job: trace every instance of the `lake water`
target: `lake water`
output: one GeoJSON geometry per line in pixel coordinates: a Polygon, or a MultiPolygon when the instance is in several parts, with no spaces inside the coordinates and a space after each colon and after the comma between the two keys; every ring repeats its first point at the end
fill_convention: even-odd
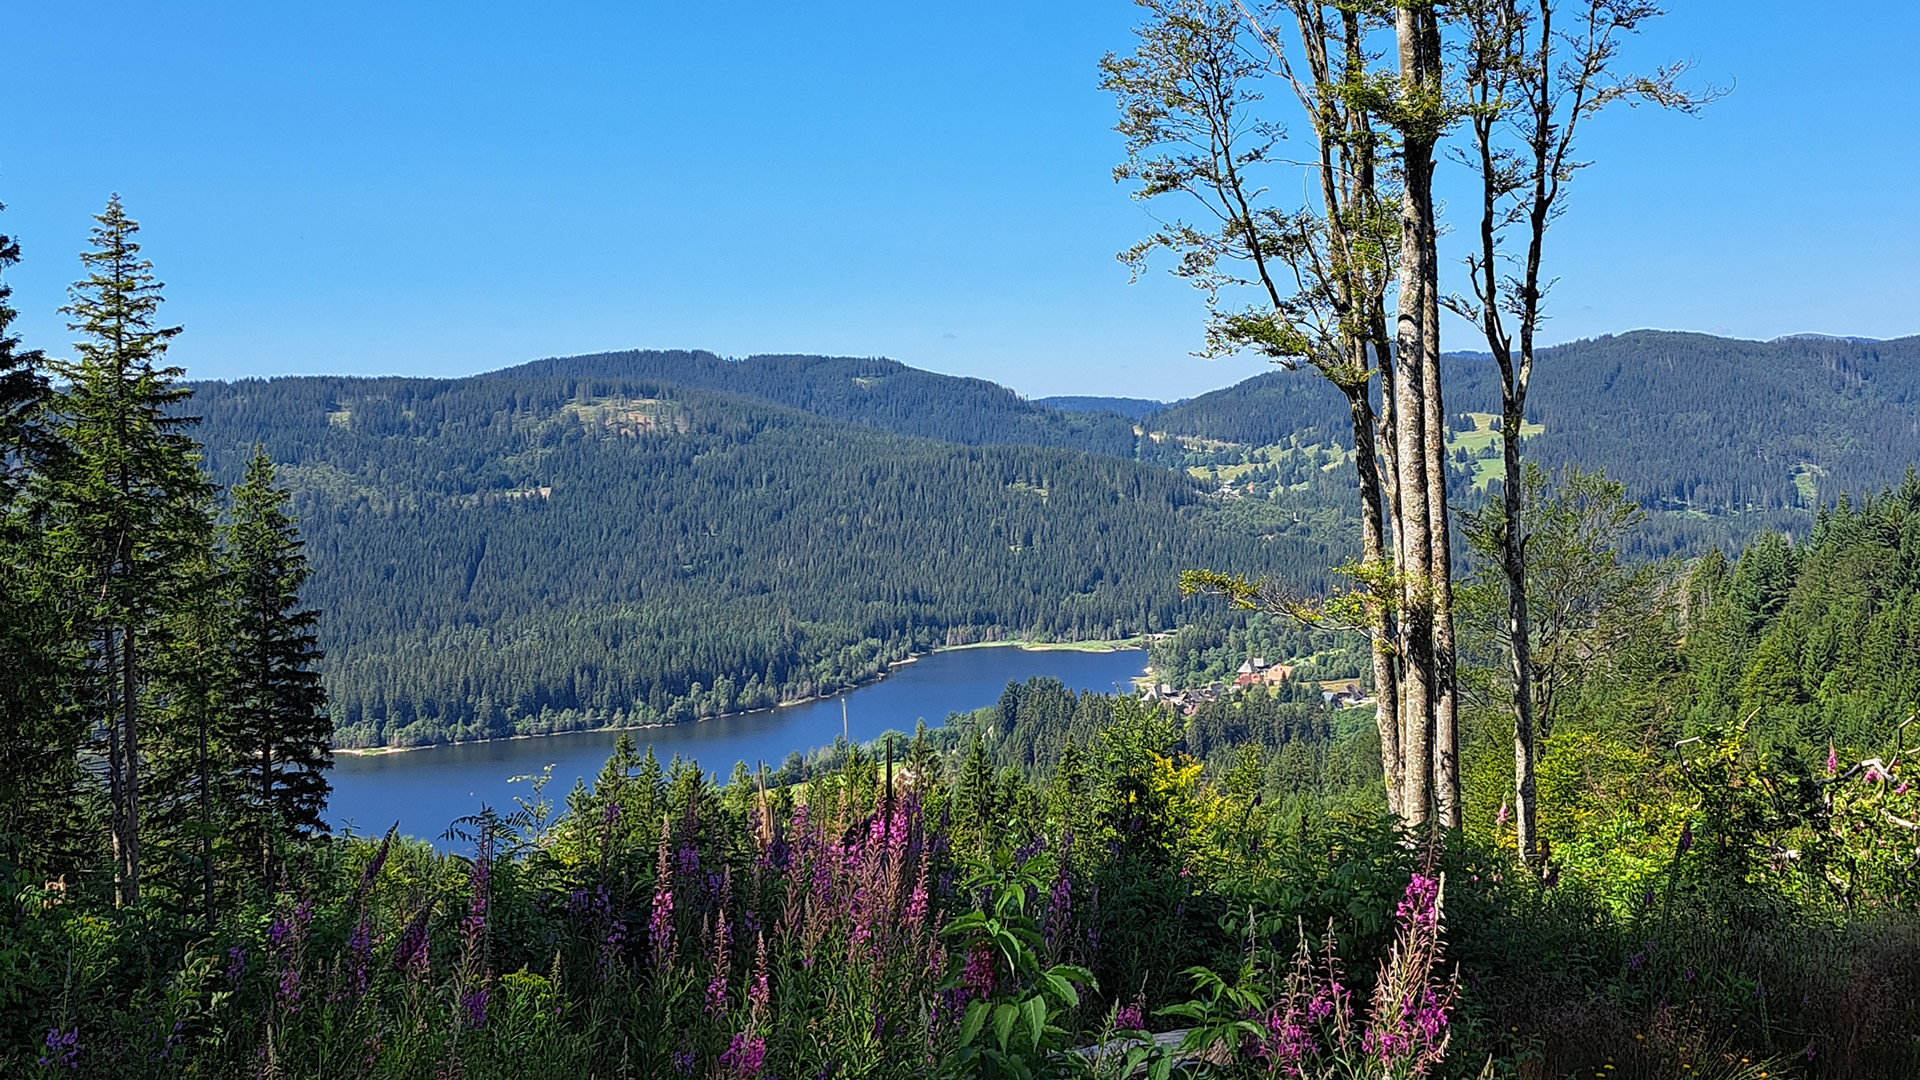
{"type": "MultiPolygon", "coordinates": [[[[778,767],[790,753],[830,745],[842,730],[842,700],[849,733],[855,741],[870,741],[889,729],[911,732],[920,718],[938,727],[948,715],[994,704],[1008,682],[1040,676],[1057,678],[1074,690],[1126,690],[1132,677],[1144,673],[1147,659],[1144,648],[1103,653],[997,647],[941,651],[899,668],[887,677],[836,698],[807,702],[762,712],[630,732],[643,753],[649,742],[662,763],[678,754],[725,778],[738,760],[778,767]]],[[[577,776],[591,782],[608,758],[619,732],[597,731],[439,747],[379,755],[337,755],[331,774],[333,789],[326,820],[337,830],[347,826],[362,834],[378,834],[397,821],[402,833],[429,839],[445,849],[461,846],[438,839],[453,819],[480,811],[482,804],[510,810],[514,794],[526,795],[530,786],[508,780],[555,766],[548,793],[560,807],[577,776]]]]}

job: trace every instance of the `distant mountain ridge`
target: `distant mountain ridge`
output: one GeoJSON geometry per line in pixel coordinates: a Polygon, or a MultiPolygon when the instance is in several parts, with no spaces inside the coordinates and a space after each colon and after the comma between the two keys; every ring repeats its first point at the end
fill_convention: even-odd
{"type": "MultiPolygon", "coordinates": [[[[1898,483],[1908,466],[1920,459],[1920,336],[1884,341],[1803,335],[1760,342],[1681,332],[1638,331],[1569,343],[1540,352],[1527,413],[1546,430],[1527,444],[1527,455],[1550,466],[1569,462],[1605,469],[1652,509],[1700,512],[1810,510],[1847,492],[1858,494],[1898,483]]],[[[1149,430],[1255,446],[1280,442],[1300,430],[1352,445],[1345,399],[1311,371],[1273,371],[1148,415],[1140,423],[1149,430]]],[[[1449,413],[1499,412],[1498,372],[1486,354],[1450,354],[1443,368],[1449,413]]]]}
{"type": "Polygon", "coordinates": [[[1084,396],[1068,395],[1043,397],[1034,400],[1036,404],[1064,412],[1112,412],[1136,420],[1166,408],[1169,404],[1160,400],[1123,397],[1084,396]]]}
{"type": "Polygon", "coordinates": [[[1120,415],[1063,411],[1025,400],[1012,390],[983,379],[944,375],[911,367],[891,359],[792,355],[759,355],[733,361],[705,351],[634,350],[545,359],[486,374],[488,378],[640,379],[732,394],[886,432],[970,445],[1023,445],[1072,449],[1118,457],[1134,457],[1135,439],[1132,424],[1120,415]]]}

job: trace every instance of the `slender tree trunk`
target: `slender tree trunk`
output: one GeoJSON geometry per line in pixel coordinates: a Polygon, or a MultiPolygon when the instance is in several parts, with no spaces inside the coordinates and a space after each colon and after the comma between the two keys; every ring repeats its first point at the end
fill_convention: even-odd
{"type": "MultiPolygon", "coordinates": [[[[1446,419],[1440,377],[1439,308],[1437,282],[1430,282],[1423,310],[1422,377],[1426,398],[1425,426],[1428,451],[1426,457],[1432,572],[1434,671],[1433,678],[1434,792],[1439,819],[1446,828],[1459,828],[1462,822],[1458,754],[1455,640],[1451,606],[1451,546],[1447,490],[1446,419]]],[[[1428,231],[1426,264],[1437,277],[1437,250],[1433,231],[1428,231]]]]}
{"type": "Polygon", "coordinates": [[[216,922],[214,872],[211,855],[212,814],[210,789],[211,775],[209,756],[208,709],[202,706],[199,725],[197,754],[198,790],[200,808],[199,839],[203,894],[203,904],[207,932],[212,935],[216,922]]]}
{"type": "Polygon", "coordinates": [[[121,707],[124,731],[123,789],[125,797],[123,850],[125,854],[125,871],[124,888],[127,905],[137,905],[139,901],[141,865],[140,841],[139,762],[136,694],[135,633],[130,626],[123,630],[121,663],[122,696],[121,707]]]}
{"type": "MultiPolygon", "coordinates": [[[[1404,767],[1399,737],[1399,682],[1391,642],[1393,619],[1391,610],[1380,612],[1380,625],[1371,629],[1370,642],[1376,701],[1376,722],[1381,743],[1380,751],[1389,808],[1396,816],[1400,814],[1404,767]]],[[[1363,558],[1370,566],[1387,566],[1379,467],[1373,440],[1374,421],[1366,383],[1348,391],[1355,441],[1355,460],[1363,506],[1363,558]]]]}
{"type": "MultiPolygon", "coordinates": [[[[108,792],[108,834],[114,866],[114,895],[116,907],[123,906],[128,902],[126,894],[126,854],[124,848],[125,829],[123,824],[124,788],[119,716],[117,706],[110,691],[106,699],[105,727],[107,736],[108,792]]],[[[110,674],[118,669],[115,628],[103,630],[104,670],[110,674]]]]}
{"type": "Polygon", "coordinates": [[[1424,365],[1428,305],[1436,299],[1437,268],[1430,263],[1433,216],[1432,184],[1434,133],[1423,118],[1437,56],[1430,55],[1432,11],[1408,3],[1397,10],[1395,24],[1403,107],[1409,114],[1402,141],[1404,188],[1401,201],[1395,395],[1400,548],[1403,554],[1402,628],[1406,644],[1406,677],[1402,689],[1404,777],[1402,818],[1411,825],[1423,824],[1431,812],[1434,770],[1434,549],[1427,457],[1445,449],[1428,446],[1424,365]]]}
{"type": "Polygon", "coordinates": [[[1535,828],[1537,808],[1535,775],[1534,716],[1532,689],[1531,635],[1525,562],[1525,538],[1521,533],[1522,488],[1519,444],[1522,415],[1512,392],[1504,393],[1503,444],[1505,475],[1503,489],[1504,542],[1502,555],[1508,595],[1508,626],[1512,667],[1515,732],[1515,811],[1517,848],[1522,862],[1531,862],[1536,854],[1535,828]]]}
{"type": "Polygon", "coordinates": [[[270,900],[273,895],[275,883],[273,859],[272,762],[272,750],[271,743],[263,739],[261,750],[261,829],[263,888],[270,900]]]}

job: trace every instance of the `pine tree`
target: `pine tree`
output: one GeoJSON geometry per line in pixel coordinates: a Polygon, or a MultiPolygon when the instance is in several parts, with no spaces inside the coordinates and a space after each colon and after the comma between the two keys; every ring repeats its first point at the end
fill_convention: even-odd
{"type": "Polygon", "coordinates": [[[166,348],[181,328],[156,325],[162,289],[134,238],[139,230],[115,195],[99,216],[82,259],[89,275],[70,289],[70,327],[79,332],[78,359],[49,365],[65,384],[54,399],[55,432],[70,450],[50,477],[50,541],[73,603],[77,635],[86,647],[84,668],[72,698],[103,733],[109,802],[108,835],[115,861],[116,900],[126,906],[140,900],[142,785],[150,766],[144,751],[143,704],[150,660],[177,580],[173,567],[209,542],[204,509],[211,487],[199,468],[197,446],[183,430],[194,421],[175,408],[190,393],[177,383],[184,370],[163,364],[166,348]]]}
{"type": "Polygon", "coordinates": [[[226,536],[235,608],[232,666],[234,677],[232,717],[235,744],[252,777],[242,803],[250,841],[258,855],[264,888],[271,894],[276,876],[275,850],[280,839],[327,831],[322,815],[330,789],[326,774],[331,762],[332,723],[315,665],[322,657],[316,642],[317,611],[300,608],[300,590],[310,573],[295,521],[287,511],[288,491],[276,486],[273,464],[257,445],[241,485],[234,489],[232,517],[226,536]]]}

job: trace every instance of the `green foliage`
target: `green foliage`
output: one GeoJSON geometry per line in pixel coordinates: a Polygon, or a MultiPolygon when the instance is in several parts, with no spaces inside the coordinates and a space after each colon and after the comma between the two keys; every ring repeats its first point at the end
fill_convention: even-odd
{"type": "Polygon", "coordinates": [[[1270,523],[1227,518],[1190,478],[1146,464],[1058,449],[959,445],[906,438],[672,383],[530,372],[453,381],[302,379],[197,386],[208,460],[216,476],[235,479],[258,440],[274,459],[303,526],[314,574],[304,595],[328,614],[318,630],[341,745],[402,744],[630,723],[685,721],[833,691],[872,678],[911,652],[987,638],[1111,639],[1176,625],[1188,610],[1170,575],[1181,562],[1241,565],[1317,581],[1325,540],[1288,535],[1265,539],[1270,523]]]}
{"type": "Polygon", "coordinates": [[[1046,947],[1029,905],[1048,885],[1041,857],[1016,862],[1013,854],[1002,849],[965,879],[965,890],[982,898],[979,907],[950,921],[941,934],[956,943],[954,971],[948,989],[985,994],[967,1003],[950,1064],[961,1072],[991,1080],[1006,1077],[1028,1080],[1057,1073],[1058,1053],[1069,1033],[1059,1025],[1081,1004],[1080,987],[1098,990],[1091,972],[1070,964],[1043,965],[1046,947]]]}

